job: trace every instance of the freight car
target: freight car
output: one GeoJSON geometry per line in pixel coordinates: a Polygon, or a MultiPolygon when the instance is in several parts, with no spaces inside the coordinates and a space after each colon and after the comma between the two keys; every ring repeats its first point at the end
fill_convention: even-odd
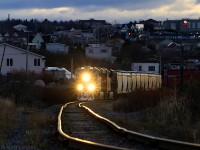
{"type": "Polygon", "coordinates": [[[88,66],[84,66],[86,67],[81,67],[76,69],[75,76],[75,88],[77,95],[78,100],[84,100],[105,99],[111,99],[116,95],[125,93],[129,93],[139,88],[152,89],[160,88],[162,83],[161,79],[161,75],[153,74],[148,74],[140,73],[129,71],[113,70],[109,70],[105,68],[94,67],[88,66]]]}

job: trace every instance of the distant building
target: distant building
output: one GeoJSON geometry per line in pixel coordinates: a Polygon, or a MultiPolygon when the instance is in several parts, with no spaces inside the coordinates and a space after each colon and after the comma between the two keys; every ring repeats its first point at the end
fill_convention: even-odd
{"type": "Polygon", "coordinates": [[[110,62],[112,61],[112,47],[109,47],[104,44],[89,44],[89,46],[85,48],[86,57],[91,58],[103,60],[110,62]]]}
{"type": "Polygon", "coordinates": [[[133,64],[132,62],[131,69],[132,71],[144,73],[150,73],[159,74],[160,70],[160,68],[159,70],[160,64],[157,62],[134,62],[133,64]]]}
{"type": "Polygon", "coordinates": [[[27,30],[27,26],[20,24],[13,26],[14,29],[18,31],[26,31],[27,30]]]}
{"type": "Polygon", "coordinates": [[[69,48],[70,47],[65,44],[59,43],[46,43],[46,50],[50,52],[57,53],[61,53],[68,54],[69,48]]]}
{"type": "Polygon", "coordinates": [[[6,73],[11,73],[14,71],[22,71],[20,70],[26,71],[26,68],[28,72],[29,71],[37,73],[42,73],[42,71],[45,67],[45,57],[31,52],[28,53],[28,55],[27,55],[27,51],[23,49],[7,44],[3,43],[5,44],[0,44],[0,56],[1,60],[3,59],[2,65],[0,69],[1,72],[0,73],[4,75],[8,74],[6,73]]]}
{"type": "MultiPolygon", "coordinates": [[[[181,72],[180,74],[181,66],[180,62],[168,62],[170,63],[165,63],[164,66],[163,83],[164,85],[169,86],[175,86],[180,85],[180,81],[181,72]]],[[[183,73],[182,71],[183,82],[185,83],[189,80],[199,80],[200,72],[200,65],[199,60],[192,60],[192,59],[185,62],[183,64],[183,73]]]]}
{"type": "Polygon", "coordinates": [[[51,38],[51,35],[44,35],[41,33],[37,33],[36,35],[32,37],[32,36],[29,37],[31,41],[29,44],[29,47],[33,49],[35,48],[36,49],[40,49],[42,45],[45,45],[45,43],[49,43],[51,38]]]}
{"type": "Polygon", "coordinates": [[[103,25],[107,24],[105,20],[99,20],[92,19],[88,20],[79,20],[79,23],[83,25],[85,26],[83,27],[93,27],[101,25],[103,25]]]}
{"type": "Polygon", "coordinates": [[[180,31],[186,31],[184,32],[193,31],[200,31],[200,19],[190,19],[186,18],[188,19],[174,20],[167,20],[163,22],[163,29],[168,29],[180,31]]]}
{"type": "Polygon", "coordinates": [[[57,80],[64,79],[70,79],[72,76],[74,79],[74,75],[69,71],[65,68],[55,67],[48,67],[44,69],[44,73],[54,76],[52,77],[57,80]]]}

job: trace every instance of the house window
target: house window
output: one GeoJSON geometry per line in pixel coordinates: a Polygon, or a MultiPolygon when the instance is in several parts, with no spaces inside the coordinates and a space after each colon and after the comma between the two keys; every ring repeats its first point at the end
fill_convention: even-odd
{"type": "Polygon", "coordinates": [[[7,66],[13,66],[13,59],[12,58],[8,58],[7,61],[7,66]]]}
{"type": "Polygon", "coordinates": [[[150,71],[155,71],[155,66],[149,66],[148,69],[150,71]]]}
{"type": "Polygon", "coordinates": [[[138,69],[138,71],[142,71],[142,66],[139,66],[138,69]]]}
{"type": "Polygon", "coordinates": [[[106,53],[108,51],[105,49],[101,49],[100,52],[102,53],[106,53]]]}
{"type": "Polygon", "coordinates": [[[40,59],[34,59],[34,66],[40,66],[40,59]]]}
{"type": "Polygon", "coordinates": [[[93,53],[93,49],[89,49],[89,53],[93,53]]]}
{"type": "Polygon", "coordinates": [[[200,28],[200,22],[197,23],[197,28],[200,28]]]}

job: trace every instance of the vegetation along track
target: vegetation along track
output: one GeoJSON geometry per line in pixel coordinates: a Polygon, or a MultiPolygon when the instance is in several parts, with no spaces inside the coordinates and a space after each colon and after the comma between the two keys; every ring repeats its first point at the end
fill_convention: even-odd
{"type": "Polygon", "coordinates": [[[64,134],[70,139],[74,139],[74,141],[76,141],[73,146],[74,147],[82,149],[86,149],[89,147],[93,146],[93,148],[98,149],[96,148],[103,149],[138,149],[136,150],[154,149],[143,145],[137,142],[132,140],[128,140],[125,136],[123,136],[104,123],[93,116],[86,111],[79,102],[76,102],[72,103],[67,103],[65,109],[63,109],[61,118],[62,122],[62,128],[63,134],[64,134]],[[89,144],[85,148],[81,145],[84,144],[89,144]],[[79,145],[77,144],[78,140],[81,144],[79,145]]]}
{"type": "Polygon", "coordinates": [[[88,107],[84,106],[84,102],[80,103],[81,102],[70,102],[61,107],[60,112],[58,116],[58,132],[69,142],[69,146],[79,149],[133,149],[142,150],[146,149],[151,150],[159,149],[170,150],[175,150],[179,149],[184,150],[200,150],[200,145],[198,144],[184,142],[167,139],[155,137],[131,131],[126,129],[119,126],[113,122],[95,113],[90,109],[88,107]]]}

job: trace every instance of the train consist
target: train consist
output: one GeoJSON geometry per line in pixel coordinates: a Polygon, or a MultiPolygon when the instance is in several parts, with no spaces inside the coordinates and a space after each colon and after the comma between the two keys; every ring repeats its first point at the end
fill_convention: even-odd
{"type": "Polygon", "coordinates": [[[142,88],[147,89],[155,89],[160,88],[162,83],[161,79],[161,75],[153,74],[149,74],[139,73],[128,71],[113,70],[109,70],[105,68],[94,67],[88,66],[84,66],[86,67],[81,67],[76,69],[75,76],[75,87],[78,99],[79,100],[84,100],[105,99],[111,99],[116,95],[118,94],[129,93],[135,90],[136,89],[142,88]]]}

